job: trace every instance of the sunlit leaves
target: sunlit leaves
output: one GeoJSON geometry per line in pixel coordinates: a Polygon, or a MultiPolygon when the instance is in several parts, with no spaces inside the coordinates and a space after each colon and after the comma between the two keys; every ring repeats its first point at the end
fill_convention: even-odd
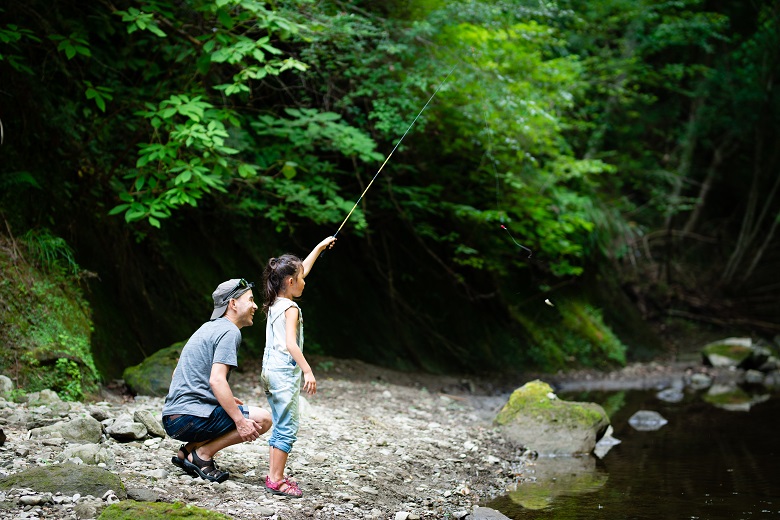
{"type": "Polygon", "coordinates": [[[343,122],[341,115],[331,112],[322,112],[315,109],[299,108],[286,108],[285,112],[288,118],[277,118],[270,116],[260,116],[257,122],[251,123],[259,135],[273,136],[285,139],[292,145],[293,149],[312,150],[319,148],[330,150],[335,150],[347,157],[355,156],[362,161],[369,163],[383,160],[383,156],[375,151],[376,145],[374,141],[363,132],[343,122]]]}
{"type": "Polygon", "coordinates": [[[247,180],[257,175],[257,167],[230,159],[240,151],[228,145],[230,134],[223,121],[230,116],[199,96],[173,95],[156,106],[149,104],[146,110],[139,112],[162,138],[158,142],[139,144],[139,155],[135,165],[138,170],[128,173],[126,178],[133,179],[133,191],[123,196],[129,203],[115,207],[111,214],[124,211],[127,222],[145,219],[153,226],[159,227],[161,219],[169,217],[172,209],[181,205],[197,205],[197,201],[205,194],[214,191],[225,192],[228,180],[235,175],[247,180]]]}

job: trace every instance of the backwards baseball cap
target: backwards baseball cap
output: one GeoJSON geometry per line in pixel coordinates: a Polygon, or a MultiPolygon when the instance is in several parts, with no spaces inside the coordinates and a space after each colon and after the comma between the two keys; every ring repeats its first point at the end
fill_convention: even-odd
{"type": "Polygon", "coordinates": [[[255,283],[247,282],[244,278],[238,279],[231,279],[220,284],[213,293],[214,309],[210,319],[211,320],[221,317],[225,312],[231,299],[235,299],[239,298],[253,287],[255,283]]]}

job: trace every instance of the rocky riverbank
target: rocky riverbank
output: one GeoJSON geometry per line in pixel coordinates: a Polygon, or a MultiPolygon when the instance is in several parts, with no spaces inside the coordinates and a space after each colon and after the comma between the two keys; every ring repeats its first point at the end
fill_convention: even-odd
{"type": "MultiPolygon", "coordinates": [[[[536,378],[546,381],[558,392],[589,390],[708,388],[714,380],[721,387],[747,382],[777,389],[780,378],[775,357],[763,363],[767,372],[680,362],[633,364],[615,372],[578,371],[544,376],[530,374],[499,378],[458,377],[400,373],[349,360],[311,358],[318,378],[318,394],[302,401],[302,426],[288,465],[289,474],[300,483],[305,496],[298,500],[267,495],[263,486],[268,460],[266,437],[226,449],[216,457],[221,467],[231,472],[229,481],[217,485],[187,475],[169,462],[181,443],[163,435],[159,423],[163,398],[128,395],[120,384],[104,390],[95,402],[65,403],[45,395],[30,396],[27,403],[0,400],[0,519],[39,518],[66,519],[97,518],[109,504],[125,500],[197,506],[236,519],[289,519],[322,518],[414,520],[451,518],[473,520],[506,518],[483,505],[520,483],[534,478],[533,453],[507,442],[492,422],[513,390],[536,378]],[[33,468],[47,468],[52,475],[64,467],[76,475],[91,473],[87,468],[101,468],[109,483],[90,493],[63,481],[43,491],[33,486],[3,484],[33,468]],[[85,426],[85,440],[75,441],[77,427],[85,426]]],[[[246,403],[267,408],[266,398],[258,385],[259,367],[245,366],[230,378],[235,394],[246,403]]]]}
{"type": "MultiPolygon", "coordinates": [[[[505,400],[500,389],[487,382],[449,377],[419,376],[392,372],[351,360],[320,364],[318,394],[305,400],[300,438],[289,460],[289,471],[305,492],[303,499],[276,498],[266,493],[262,485],[268,462],[268,447],[263,439],[229,448],[217,456],[221,467],[231,472],[230,481],[216,485],[188,476],[169,462],[180,442],[150,433],[137,440],[118,440],[105,432],[116,428],[122,417],[148,411],[158,419],[163,399],[104,391],[99,403],[53,403],[36,406],[0,401],[0,424],[7,438],[0,449],[0,478],[34,467],[81,461],[74,445],[60,434],[34,428],[90,415],[102,423],[103,432],[92,452],[100,453],[94,461],[120,478],[129,498],[146,501],[183,502],[240,519],[259,518],[321,518],[428,519],[473,517],[474,508],[500,494],[522,477],[525,461],[523,449],[510,445],[497,432],[490,421],[505,400]]],[[[0,492],[0,518],[95,518],[105,506],[122,498],[118,490],[98,497],[77,493],[14,488],[0,492]]],[[[250,405],[268,407],[258,384],[257,370],[246,369],[230,378],[236,395],[250,405]]]]}

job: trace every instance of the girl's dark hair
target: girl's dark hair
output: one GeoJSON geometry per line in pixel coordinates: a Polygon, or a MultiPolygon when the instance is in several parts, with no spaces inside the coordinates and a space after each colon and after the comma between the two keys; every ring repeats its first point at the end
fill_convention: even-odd
{"type": "Polygon", "coordinates": [[[302,262],[300,258],[290,254],[286,254],[276,258],[271,258],[264,270],[263,275],[264,299],[262,310],[267,315],[270,308],[273,304],[282,288],[284,280],[289,276],[295,277],[302,266],[302,262]]]}

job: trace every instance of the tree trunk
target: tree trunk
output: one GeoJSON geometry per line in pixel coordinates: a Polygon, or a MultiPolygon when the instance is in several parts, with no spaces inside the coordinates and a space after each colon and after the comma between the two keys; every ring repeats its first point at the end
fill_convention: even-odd
{"type": "Polygon", "coordinates": [[[725,158],[729,156],[736,149],[731,136],[727,136],[721,144],[714,151],[712,160],[708,168],[706,176],[700,187],[694,208],[689,217],[683,229],[683,236],[694,232],[706,202],[708,194],[714,183],[715,178],[725,158]]]}

